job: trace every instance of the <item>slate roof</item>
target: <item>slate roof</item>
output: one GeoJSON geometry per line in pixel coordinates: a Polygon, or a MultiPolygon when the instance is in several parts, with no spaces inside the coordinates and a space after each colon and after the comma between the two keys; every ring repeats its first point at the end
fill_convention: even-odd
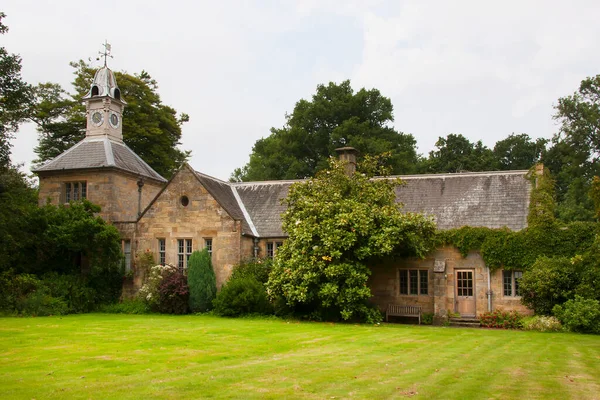
{"type": "Polygon", "coordinates": [[[114,168],[161,182],[168,182],[164,178],[155,171],[129,148],[123,142],[110,139],[106,136],[100,137],[87,137],[74,146],[55,158],[47,162],[33,171],[37,173],[43,172],[101,168],[114,168]]]}
{"type": "Polygon", "coordinates": [[[521,230],[527,226],[527,219],[531,189],[531,182],[526,178],[527,170],[515,171],[443,174],[400,176],[408,184],[396,188],[396,196],[398,201],[404,203],[404,211],[411,212],[420,212],[433,216],[439,229],[445,230],[465,226],[497,228],[506,227],[512,230],[521,230]]]}
{"type": "Polygon", "coordinates": [[[236,190],[246,209],[248,214],[260,237],[283,237],[287,236],[282,229],[281,214],[286,210],[285,206],[281,204],[281,200],[286,198],[291,184],[298,181],[268,181],[264,182],[235,183],[231,186],[236,190]]]}
{"type": "MultiPolygon", "coordinates": [[[[526,177],[527,171],[515,171],[489,172],[400,176],[407,185],[396,187],[397,201],[404,204],[403,210],[407,212],[421,212],[434,218],[439,229],[444,230],[466,226],[497,228],[506,227],[512,230],[520,230],[526,227],[531,189],[531,183],[526,177]]],[[[288,236],[282,231],[280,215],[286,210],[280,200],[286,197],[290,187],[295,181],[270,181],[264,182],[229,183],[234,193],[238,193],[240,209],[248,225],[253,228],[253,236],[266,237],[283,237],[288,236]]]]}
{"type": "Polygon", "coordinates": [[[247,235],[258,236],[258,232],[255,231],[251,225],[252,220],[245,214],[244,205],[239,199],[238,195],[234,188],[228,183],[201,173],[194,170],[196,176],[200,182],[233,219],[242,221],[242,232],[247,235]]]}

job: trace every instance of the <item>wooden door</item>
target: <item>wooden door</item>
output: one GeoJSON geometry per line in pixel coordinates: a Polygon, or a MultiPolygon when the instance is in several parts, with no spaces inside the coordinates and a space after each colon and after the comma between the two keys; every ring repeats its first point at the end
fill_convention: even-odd
{"type": "Polygon", "coordinates": [[[456,290],[455,296],[456,302],[456,312],[460,314],[463,317],[476,317],[475,291],[474,272],[473,270],[456,270],[456,282],[455,286],[456,290]]]}

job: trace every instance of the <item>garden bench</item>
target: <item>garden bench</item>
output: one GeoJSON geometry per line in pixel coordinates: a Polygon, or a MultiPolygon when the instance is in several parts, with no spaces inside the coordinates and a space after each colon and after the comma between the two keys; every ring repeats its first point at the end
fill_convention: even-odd
{"type": "Polygon", "coordinates": [[[389,316],[406,317],[414,317],[418,318],[419,324],[421,324],[421,306],[406,305],[388,304],[386,311],[386,322],[388,322],[389,316]]]}

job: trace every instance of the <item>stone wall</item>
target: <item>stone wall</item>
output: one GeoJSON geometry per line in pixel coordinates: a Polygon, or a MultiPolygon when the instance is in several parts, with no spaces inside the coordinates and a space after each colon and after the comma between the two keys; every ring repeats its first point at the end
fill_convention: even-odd
{"type": "MultiPolygon", "coordinates": [[[[473,271],[476,316],[488,311],[488,272],[481,255],[477,252],[471,252],[464,259],[456,248],[450,247],[441,247],[430,254],[424,259],[406,259],[386,262],[372,267],[372,274],[369,283],[372,293],[372,300],[383,312],[388,304],[417,305],[422,306],[423,312],[430,312],[439,317],[444,317],[451,313],[457,312],[456,299],[456,271],[461,269],[473,271]],[[428,295],[401,295],[399,287],[399,269],[428,269],[428,295]],[[434,272],[434,265],[437,260],[445,265],[444,272],[434,272]]],[[[492,300],[492,309],[516,310],[529,315],[532,311],[521,305],[519,297],[513,297],[503,296],[502,285],[502,270],[492,272],[491,289],[493,293],[492,300]]]]}
{"type": "Polygon", "coordinates": [[[178,239],[192,239],[192,251],[204,249],[207,238],[212,239],[212,259],[217,281],[218,288],[229,278],[233,266],[240,262],[242,247],[241,223],[232,219],[229,215],[200,183],[190,168],[186,166],[180,170],[165,189],[148,209],[138,222],[137,227],[135,250],[139,252],[150,250],[154,255],[156,260],[159,261],[158,246],[158,238],[164,238],[166,242],[166,262],[177,266],[178,260],[178,239]],[[185,207],[182,203],[182,196],[186,196],[190,202],[185,207]]]}
{"type": "MultiPolygon", "coordinates": [[[[94,170],[66,171],[59,174],[40,174],[39,204],[44,206],[49,198],[52,204],[58,205],[64,198],[64,182],[86,182],[87,192],[87,199],[100,206],[102,210],[100,214],[106,221],[132,221],[137,219],[138,207],[138,189],[137,182],[139,178],[129,174],[107,169],[108,170],[94,170]]],[[[162,184],[147,180],[142,190],[142,211],[162,188],[162,184]]]]}

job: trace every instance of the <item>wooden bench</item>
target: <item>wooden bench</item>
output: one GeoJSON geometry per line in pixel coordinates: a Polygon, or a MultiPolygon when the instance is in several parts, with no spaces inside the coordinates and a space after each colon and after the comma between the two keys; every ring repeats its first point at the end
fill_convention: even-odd
{"type": "Polygon", "coordinates": [[[388,322],[389,316],[406,317],[414,317],[418,318],[419,324],[421,324],[421,306],[406,305],[388,304],[386,311],[386,322],[388,322]]]}

